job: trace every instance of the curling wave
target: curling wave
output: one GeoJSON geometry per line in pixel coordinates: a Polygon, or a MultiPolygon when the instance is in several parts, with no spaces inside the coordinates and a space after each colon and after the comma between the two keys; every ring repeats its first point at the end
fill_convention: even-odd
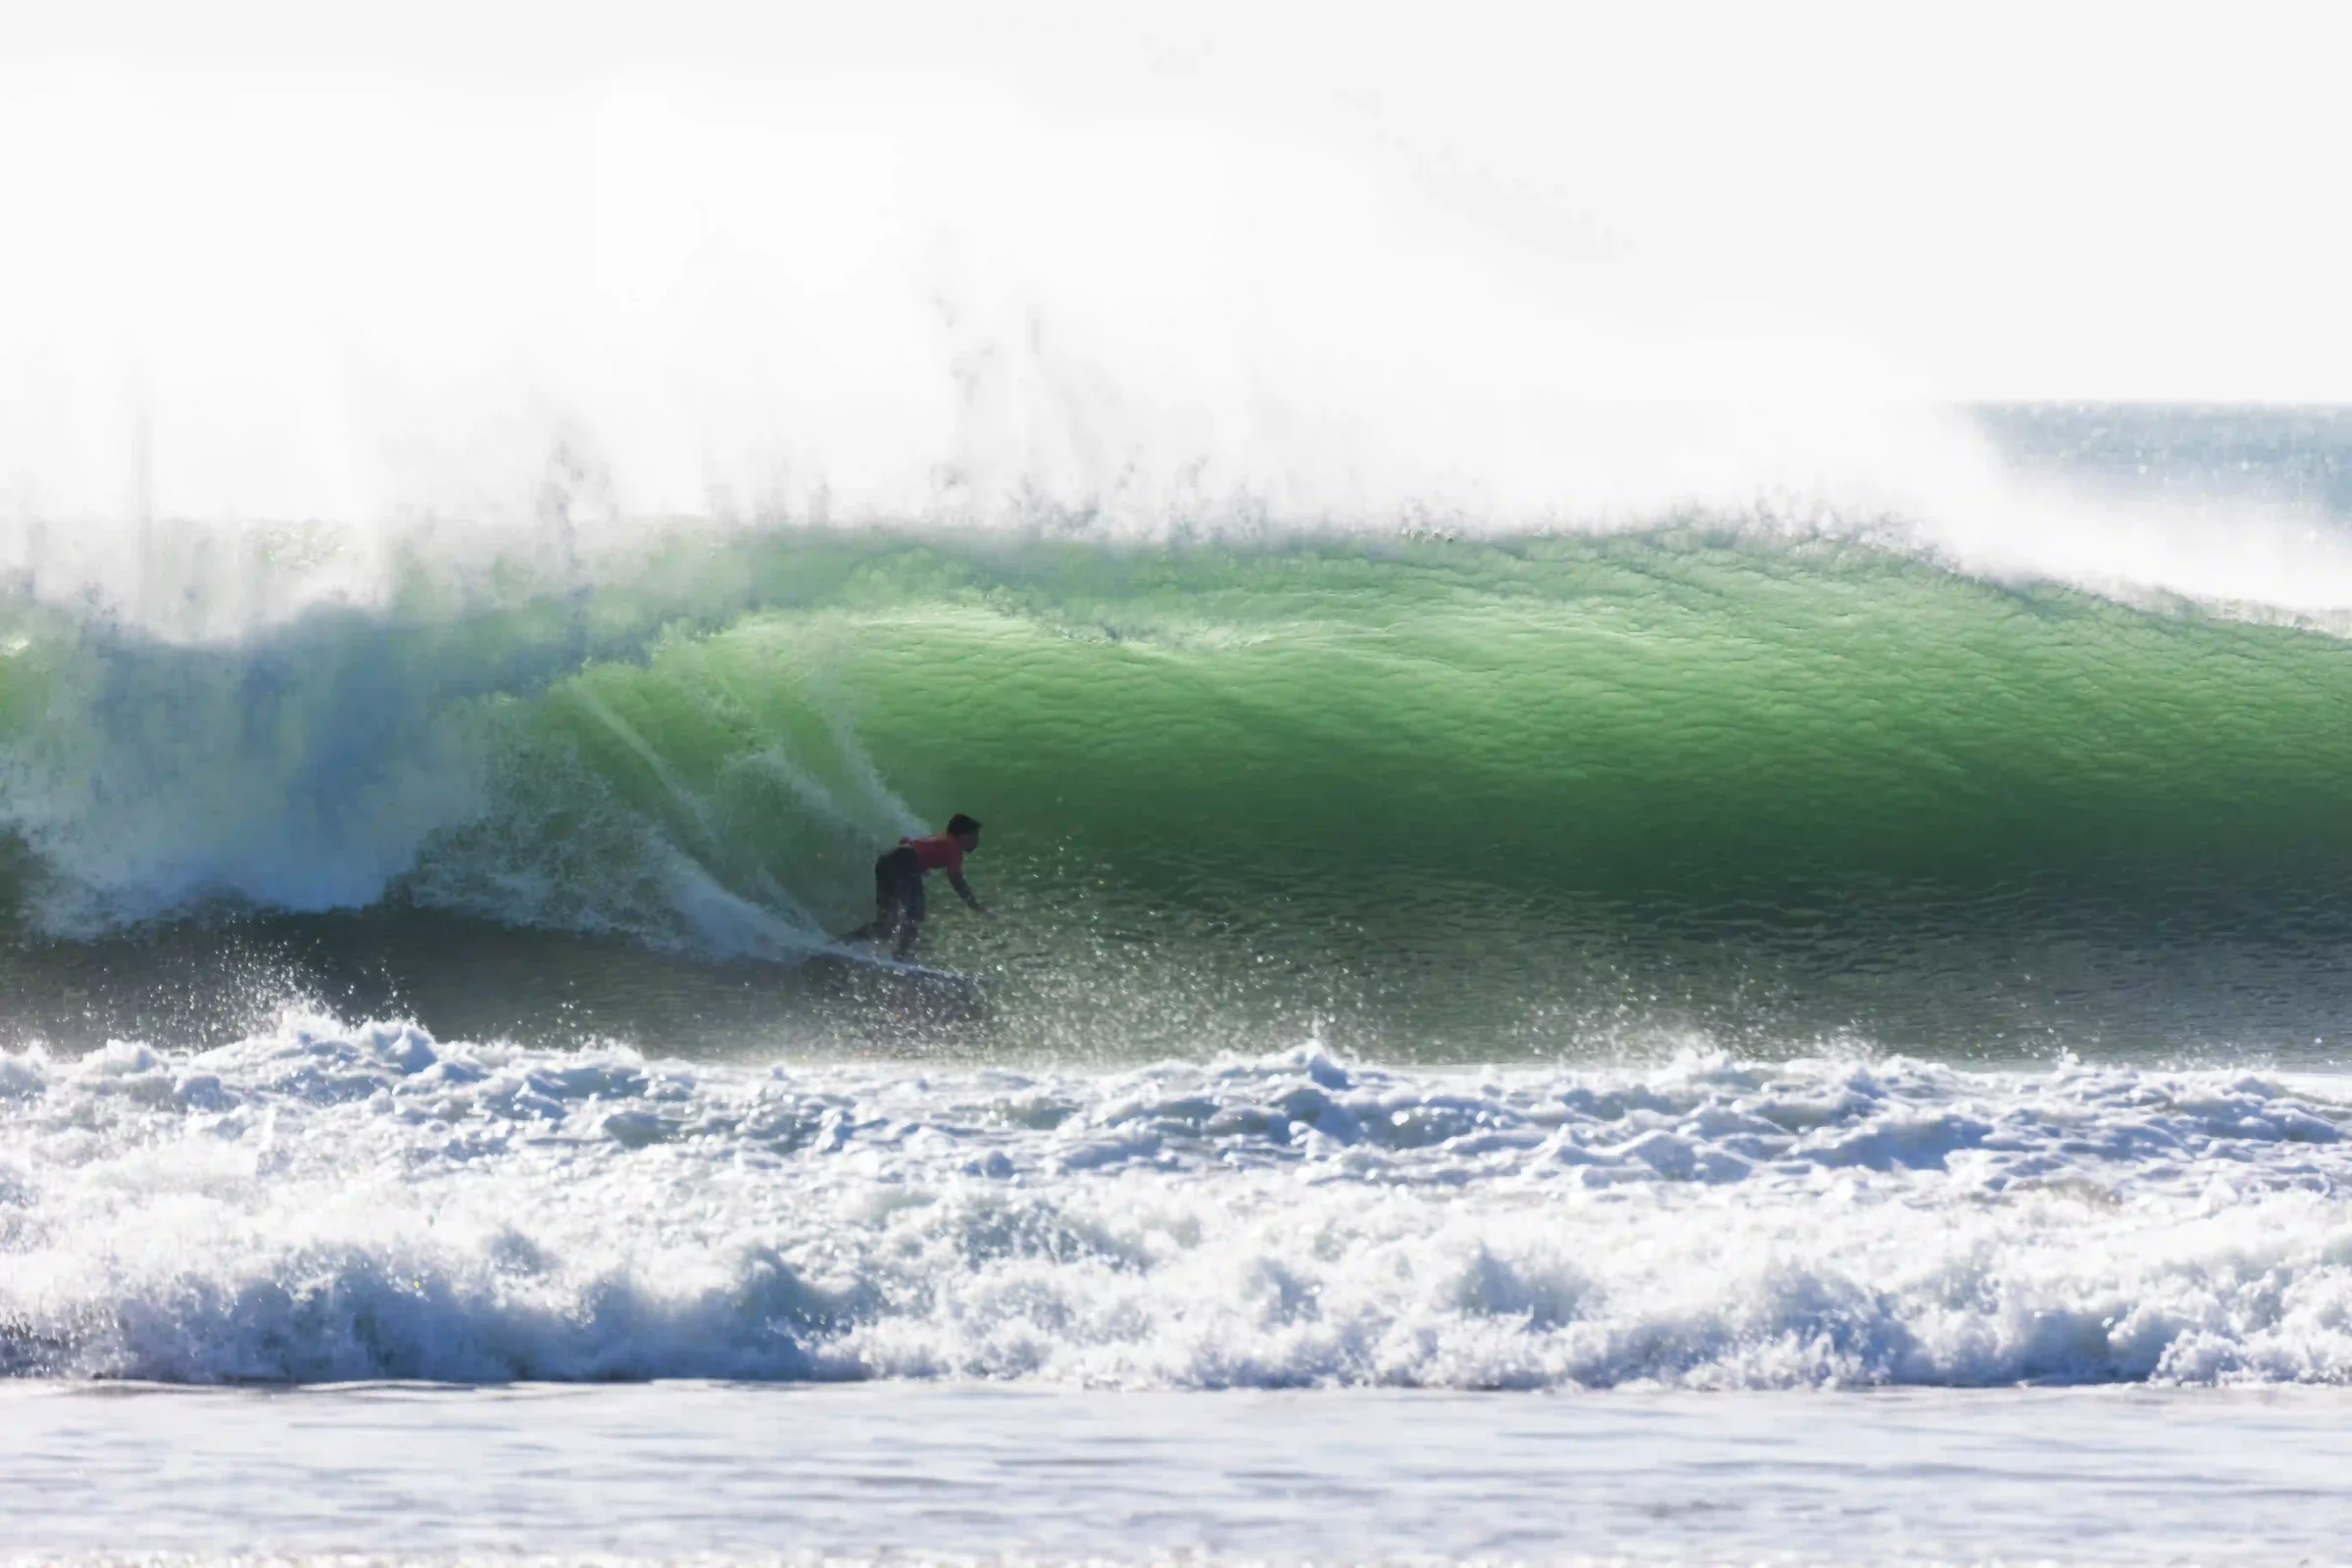
{"type": "MultiPolygon", "coordinates": [[[[1964,576],[1899,550],[1696,524],[1611,537],[1348,540],[1159,550],[830,530],[680,543],[618,585],[387,612],[322,612],[227,645],[169,643],[25,607],[0,679],[0,741],[17,909],[36,938],[90,937],[224,908],[302,918],[352,910],[593,937],[701,957],[794,957],[860,920],[874,847],[957,808],[993,824],[984,872],[1018,919],[985,933],[943,923],[944,957],[1000,974],[1008,1004],[1129,1005],[1133,1036],[1166,998],[1266,995],[1288,1012],[1366,1010],[1392,1038],[1480,1033],[1670,996],[1716,1028],[1777,988],[1804,993],[1794,1038],[1852,1025],[1893,1043],[2063,1024],[2064,995],[2106,997],[2090,1026],[2111,1033],[2185,964],[2222,975],[2228,1017],[2175,1019],[2164,1038],[2303,1048],[2332,1031],[2352,850],[2340,782],[2352,773],[2352,646],[2323,632],[1964,576]],[[1909,1000],[1864,993],[1890,974],[1909,1000]]],[[[34,949],[20,993],[51,985],[34,949]]],[[[546,961],[585,973],[602,953],[546,961]]]]}

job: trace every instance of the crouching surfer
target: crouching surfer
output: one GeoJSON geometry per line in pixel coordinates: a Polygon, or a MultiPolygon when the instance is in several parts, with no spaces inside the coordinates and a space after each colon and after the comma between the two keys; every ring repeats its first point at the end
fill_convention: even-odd
{"type": "Polygon", "coordinates": [[[925,915],[925,876],[934,869],[944,871],[952,888],[972,909],[986,917],[991,913],[962,876],[962,859],[977,850],[982,824],[959,812],[952,817],[943,832],[918,838],[906,838],[878,858],[874,864],[877,915],[875,921],[842,940],[891,943],[895,957],[907,958],[916,944],[925,915]]]}

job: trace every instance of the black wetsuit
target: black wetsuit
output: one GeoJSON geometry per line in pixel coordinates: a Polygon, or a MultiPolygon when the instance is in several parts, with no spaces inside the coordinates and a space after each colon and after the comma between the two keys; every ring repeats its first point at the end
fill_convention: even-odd
{"type": "Polygon", "coordinates": [[[925,873],[916,851],[911,846],[902,844],[879,857],[874,864],[877,916],[877,925],[888,928],[901,922],[919,923],[925,918],[925,873]]]}

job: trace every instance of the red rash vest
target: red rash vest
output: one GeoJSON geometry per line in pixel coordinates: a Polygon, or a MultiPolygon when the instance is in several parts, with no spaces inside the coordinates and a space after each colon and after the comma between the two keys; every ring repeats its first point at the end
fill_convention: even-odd
{"type": "Polygon", "coordinates": [[[912,849],[923,871],[945,870],[952,876],[960,875],[963,858],[962,847],[945,832],[918,838],[902,838],[901,844],[912,849]]]}

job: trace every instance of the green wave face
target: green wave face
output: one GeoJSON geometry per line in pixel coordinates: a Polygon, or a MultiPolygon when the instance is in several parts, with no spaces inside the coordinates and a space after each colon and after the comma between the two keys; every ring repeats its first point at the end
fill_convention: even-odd
{"type": "Polygon", "coordinates": [[[499,808],[431,851],[410,889],[425,905],[687,940],[771,912],[838,930],[865,918],[870,857],[900,832],[967,809],[989,825],[971,875],[1009,918],[985,928],[945,907],[930,927],[938,960],[1001,971],[1004,1010],[1047,1036],[1111,1020],[1138,1042],[1200,1030],[1208,1017],[1325,1014],[1388,1041],[1475,1053],[1629,1019],[1692,1018],[1714,1029],[1865,1030],[1914,1043],[2021,1038],[2068,1024],[2123,1031],[2201,966],[2219,997],[2291,981],[2292,1004],[2254,1022],[2283,1040],[2341,1001],[2312,955],[2343,940],[2352,647],[2308,631],[2136,610],[2054,589],[2007,589],[1861,548],[1682,533],[1486,546],[1455,542],[1146,554],[1043,546],[982,553],[842,539],[778,548],[759,563],[760,608],[668,634],[642,659],[596,664],[533,698],[494,705],[503,735],[499,808]]]}
{"type": "Polygon", "coordinates": [[[144,972],[167,998],[223,983],[256,1000],[318,988],[271,966],[389,977],[332,994],[429,1010],[465,1034],[541,1029],[550,1017],[661,1045],[798,1029],[744,1001],[793,989],[771,962],[867,919],[876,852],[961,809],[989,824],[971,877],[1004,918],[982,925],[940,890],[925,955],[991,977],[990,1050],[1183,1054],[1323,1026],[1362,1050],[1475,1056],[1629,1049],[1692,1028],[1741,1049],[1804,1048],[1844,1033],[1910,1050],[2005,1053],[2064,1047],[2326,1056],[2352,1003],[2352,828],[2342,808],[2352,750],[2352,645],[2315,632],[1969,579],[1889,550],[1698,530],[1486,544],[1439,539],[1144,550],[808,532],[661,552],[595,592],[519,587],[487,608],[419,579],[383,612],[325,611],[236,646],[165,647],[52,612],[17,612],[0,670],[0,737],[23,942],[0,957],[0,984],[93,1031],[147,1028],[91,1010],[144,972]]]}

